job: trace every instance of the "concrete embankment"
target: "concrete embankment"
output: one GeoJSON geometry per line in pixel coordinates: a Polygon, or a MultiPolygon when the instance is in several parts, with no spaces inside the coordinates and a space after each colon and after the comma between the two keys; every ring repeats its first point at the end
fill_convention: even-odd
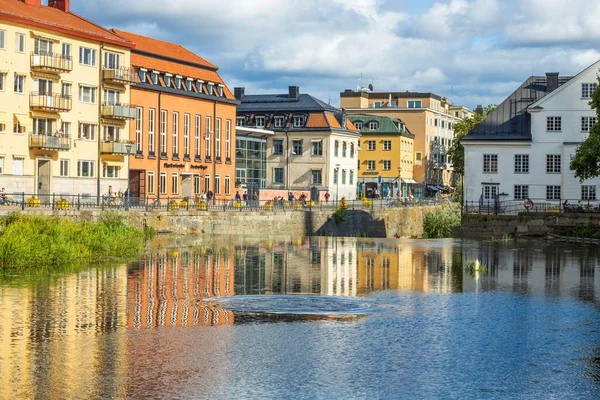
{"type": "MultiPolygon", "coordinates": [[[[155,228],[159,233],[256,236],[265,235],[306,236],[311,235],[346,236],[362,236],[386,238],[419,237],[423,235],[423,220],[426,214],[433,212],[442,206],[424,206],[420,207],[402,207],[355,210],[345,210],[343,222],[333,218],[333,210],[269,211],[240,212],[234,211],[222,212],[200,211],[154,211],[150,212],[138,211],[120,211],[134,227],[141,228],[147,226],[155,228]]],[[[60,216],[77,220],[97,220],[103,211],[98,210],[60,210],[26,209],[25,213],[60,216]]],[[[4,214],[9,210],[2,210],[4,214]]]]}

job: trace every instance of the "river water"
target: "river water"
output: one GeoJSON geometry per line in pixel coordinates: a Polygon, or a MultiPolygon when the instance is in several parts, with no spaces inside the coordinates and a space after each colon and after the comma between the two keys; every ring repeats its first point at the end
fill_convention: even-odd
{"type": "Polygon", "coordinates": [[[534,399],[582,399],[600,397],[600,292],[599,249],[591,246],[558,245],[541,242],[484,242],[443,240],[425,241],[324,238],[307,238],[296,240],[237,241],[223,240],[189,246],[172,242],[136,263],[91,267],[73,272],[40,273],[24,278],[4,278],[0,284],[0,399],[91,399],[95,398],[236,399],[467,399],[519,398],[534,399]],[[479,260],[486,270],[475,272],[463,268],[470,260],[479,260]]]}

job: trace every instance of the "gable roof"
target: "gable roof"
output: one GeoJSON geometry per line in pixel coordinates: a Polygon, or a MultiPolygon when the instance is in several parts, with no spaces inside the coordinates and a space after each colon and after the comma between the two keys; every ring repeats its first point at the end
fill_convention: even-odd
{"type": "Polygon", "coordinates": [[[370,134],[377,133],[397,133],[412,138],[416,137],[406,127],[406,126],[400,119],[384,116],[378,116],[363,114],[352,114],[347,117],[354,123],[358,121],[363,122],[363,126],[360,133],[370,134]],[[373,121],[378,122],[378,127],[374,130],[368,129],[367,123],[373,121]],[[397,125],[404,126],[403,130],[397,125]]]}
{"type": "MultiPolygon", "coordinates": [[[[480,123],[464,137],[461,141],[499,140],[522,140],[527,141],[531,140],[531,134],[530,119],[527,110],[530,106],[546,96],[548,93],[548,84],[546,76],[531,76],[501,103],[480,123]]],[[[569,81],[573,77],[558,77],[558,83],[559,87],[569,81]]]]}
{"type": "Polygon", "coordinates": [[[268,112],[281,112],[324,111],[338,111],[338,109],[308,94],[300,94],[298,99],[290,99],[288,93],[284,94],[245,95],[244,95],[238,108],[238,112],[257,112],[261,111],[268,112]]]}
{"type": "Polygon", "coordinates": [[[54,31],[94,40],[102,41],[127,47],[133,47],[133,44],[128,40],[115,34],[115,33],[98,25],[71,12],[65,12],[57,8],[47,6],[26,4],[17,0],[0,0],[0,19],[9,20],[29,25],[40,27],[54,31]]]}

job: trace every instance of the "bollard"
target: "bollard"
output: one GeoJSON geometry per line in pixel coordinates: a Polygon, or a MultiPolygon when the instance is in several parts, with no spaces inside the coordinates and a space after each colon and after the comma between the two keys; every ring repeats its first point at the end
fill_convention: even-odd
{"type": "Polygon", "coordinates": [[[56,209],[55,208],[55,195],[53,192],[52,197],[52,210],[56,209]]]}
{"type": "Polygon", "coordinates": [[[21,209],[24,210],[25,208],[25,194],[23,191],[22,196],[21,209]]]}

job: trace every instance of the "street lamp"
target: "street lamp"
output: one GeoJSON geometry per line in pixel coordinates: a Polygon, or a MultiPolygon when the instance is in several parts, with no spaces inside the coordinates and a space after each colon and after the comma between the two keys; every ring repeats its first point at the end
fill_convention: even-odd
{"type": "Polygon", "coordinates": [[[403,195],[403,191],[401,174],[402,170],[402,166],[401,164],[398,168],[398,189],[399,187],[398,193],[401,195],[403,195]]]}
{"type": "Polygon", "coordinates": [[[335,167],[334,172],[335,170],[336,184],[336,204],[339,200],[339,178],[340,180],[339,174],[340,164],[336,164],[335,167]]]}

